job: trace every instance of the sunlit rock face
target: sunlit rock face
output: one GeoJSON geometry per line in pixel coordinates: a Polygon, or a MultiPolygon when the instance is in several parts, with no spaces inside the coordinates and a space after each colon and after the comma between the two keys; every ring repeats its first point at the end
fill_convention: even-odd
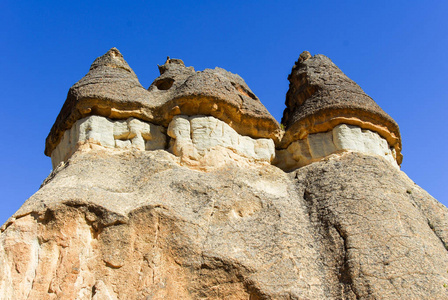
{"type": "Polygon", "coordinates": [[[287,129],[278,148],[286,149],[291,143],[304,138],[313,134],[331,132],[337,125],[344,124],[357,126],[363,129],[372,131],[380,135],[389,144],[388,148],[394,149],[396,162],[399,166],[402,162],[401,145],[401,139],[398,124],[370,97],[363,91],[361,87],[342,72],[328,57],[319,54],[312,57],[309,52],[303,52],[294,65],[288,78],[290,83],[285,102],[286,108],[283,114],[282,123],[287,129]]]}
{"type": "Polygon", "coordinates": [[[78,120],[70,129],[65,131],[60,143],[51,154],[53,169],[62,162],[68,160],[76,151],[91,148],[98,146],[110,149],[117,149],[132,148],[140,150],[147,150],[164,149],[166,144],[166,137],[164,128],[147,122],[144,122],[134,118],[130,118],[126,120],[113,120],[100,116],[91,116],[78,120]]]}
{"type": "Polygon", "coordinates": [[[181,157],[182,161],[194,166],[204,166],[206,167],[224,165],[226,162],[236,160],[240,161],[243,158],[254,161],[271,163],[275,155],[275,146],[273,140],[264,138],[256,139],[240,135],[227,124],[213,117],[207,116],[176,116],[169,125],[168,130],[168,135],[172,138],[170,144],[170,150],[176,155],[181,157]]]}
{"type": "Polygon", "coordinates": [[[344,151],[352,151],[372,155],[381,156],[395,167],[399,168],[396,159],[394,148],[389,148],[387,141],[375,132],[363,129],[359,127],[345,124],[339,124],[330,131],[322,133],[309,134],[306,138],[292,142],[287,148],[276,152],[276,159],[273,163],[280,168],[287,171],[293,170],[324,158],[332,154],[340,153],[344,151]]]}
{"type": "Polygon", "coordinates": [[[168,136],[164,127],[156,125],[133,118],[115,121],[99,116],[90,116],[77,121],[71,129],[66,131],[61,141],[52,154],[53,169],[63,161],[67,161],[76,151],[86,151],[90,149],[103,147],[107,150],[115,149],[119,150],[128,149],[147,151],[166,148],[168,139],[170,146],[168,150],[181,158],[181,162],[194,167],[216,167],[231,161],[254,161],[271,163],[275,155],[275,146],[272,139],[255,139],[239,134],[227,124],[211,116],[176,116],[168,126],[168,136]]]}
{"type": "Polygon", "coordinates": [[[281,135],[281,129],[279,124],[250,89],[240,76],[220,68],[195,71],[193,67],[186,67],[180,59],[168,59],[163,65],[159,67],[160,75],[146,90],[140,83],[136,75],[124,59],[122,54],[116,48],[112,48],[106,53],[94,61],[87,74],[70,88],[64,104],[46,139],[45,155],[49,156],[60,142],[65,131],[71,128],[76,121],[91,115],[101,116],[116,120],[123,120],[133,117],[146,122],[167,127],[175,115],[209,115],[224,121],[241,135],[257,138],[271,138],[278,142],[281,135]]]}
{"type": "Polygon", "coordinates": [[[46,140],[46,155],[51,156],[54,169],[41,186],[0,229],[0,300],[31,299],[251,299],[448,299],[448,209],[420,188],[399,169],[401,142],[398,124],[326,57],[303,52],[291,72],[282,129],[240,76],[219,68],[196,71],[178,59],[168,59],[159,69],[161,74],[146,91],[118,50],[114,48],[94,61],[88,74],[70,89],[67,99],[46,140]]]}

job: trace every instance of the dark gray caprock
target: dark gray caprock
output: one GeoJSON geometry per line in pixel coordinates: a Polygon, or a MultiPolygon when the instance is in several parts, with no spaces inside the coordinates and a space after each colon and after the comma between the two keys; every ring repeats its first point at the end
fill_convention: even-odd
{"type": "Polygon", "coordinates": [[[349,78],[327,57],[323,55],[312,56],[306,51],[300,55],[288,77],[290,84],[286,97],[286,108],[283,115],[282,122],[286,128],[286,132],[282,142],[282,148],[286,147],[295,140],[301,139],[310,134],[329,131],[341,123],[357,126],[376,132],[386,139],[390,146],[395,149],[398,165],[402,162],[400,133],[397,123],[375,103],[375,101],[364,92],[359,85],[349,78]]]}

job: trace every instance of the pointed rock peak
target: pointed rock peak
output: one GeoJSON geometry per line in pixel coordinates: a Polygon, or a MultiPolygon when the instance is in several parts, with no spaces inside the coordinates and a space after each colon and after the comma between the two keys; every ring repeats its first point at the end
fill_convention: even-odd
{"type": "Polygon", "coordinates": [[[120,68],[130,72],[133,73],[133,71],[128,64],[124,59],[123,56],[117,48],[113,47],[108,52],[101,56],[96,59],[95,60],[92,64],[89,70],[93,70],[100,67],[120,68]]]}
{"type": "Polygon", "coordinates": [[[284,144],[289,144],[294,140],[303,138],[310,134],[329,131],[334,127],[342,123],[356,126],[376,132],[388,141],[389,145],[396,150],[398,163],[401,164],[401,144],[399,128],[395,121],[379,107],[377,103],[363,91],[361,87],[348,77],[327,57],[319,54],[312,57],[309,52],[304,51],[294,65],[288,79],[290,83],[286,98],[286,108],[283,115],[282,122],[287,128],[284,140],[284,144]]]}
{"type": "Polygon", "coordinates": [[[173,58],[172,60],[168,55],[166,62],[162,65],[158,65],[160,75],[164,74],[167,70],[172,69],[186,68],[184,62],[180,59],[173,58]]]}
{"type": "Polygon", "coordinates": [[[143,103],[147,103],[149,95],[145,88],[142,87],[136,75],[124,59],[118,49],[112,48],[105,54],[95,59],[90,68],[88,73],[70,88],[65,102],[46,140],[46,155],[50,156],[54,149],[60,142],[65,130],[70,129],[76,121],[90,115],[96,115],[114,119],[122,119],[127,118],[131,115],[130,111],[134,111],[140,109],[143,103]]]}

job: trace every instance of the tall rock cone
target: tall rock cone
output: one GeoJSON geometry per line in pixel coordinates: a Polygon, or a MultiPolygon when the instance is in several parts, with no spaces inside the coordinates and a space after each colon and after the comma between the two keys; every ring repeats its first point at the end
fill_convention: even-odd
{"type": "Polygon", "coordinates": [[[397,123],[375,103],[355,82],[350,79],[327,57],[323,55],[311,56],[309,52],[305,51],[301,55],[289,75],[290,86],[286,98],[286,108],[283,115],[282,122],[287,128],[282,147],[286,147],[292,142],[298,139],[302,139],[310,134],[326,132],[341,124],[353,125],[377,133],[388,142],[389,146],[394,152],[395,159],[399,165],[402,161],[400,132],[397,123]]]}
{"type": "Polygon", "coordinates": [[[65,102],[46,140],[45,154],[49,157],[60,141],[65,131],[71,128],[76,121],[90,115],[100,115],[106,117],[121,119],[136,116],[145,119],[149,117],[140,111],[144,103],[150,102],[148,92],[141,86],[136,75],[124,59],[119,50],[115,48],[111,48],[107,53],[102,56],[97,58],[92,64],[88,73],[80,80],[70,88],[65,102]]]}
{"type": "MultiPolygon", "coordinates": [[[[412,182],[399,168],[396,160],[378,150],[391,149],[386,138],[373,127],[361,127],[368,118],[353,111],[346,118],[358,118],[361,122],[329,124],[327,131],[314,131],[295,124],[301,120],[292,104],[287,109],[287,141],[264,136],[245,134],[230,116],[232,105],[219,98],[220,88],[230,82],[238,83],[251,100],[256,100],[238,80],[221,70],[199,75],[177,59],[160,66],[161,75],[148,90],[155,110],[163,113],[148,120],[138,116],[115,118],[101,114],[105,110],[97,110],[75,121],[63,134],[51,154],[55,168],[38,191],[0,228],[0,299],[448,299],[448,252],[448,209],[412,182]],[[221,116],[205,109],[194,112],[181,96],[213,108],[214,101],[223,111],[221,116]],[[221,86],[207,76],[224,81],[221,86]]],[[[298,63],[305,63],[317,58],[302,54],[298,63]]],[[[333,123],[332,114],[324,120],[316,116],[314,120],[333,123]]],[[[321,69],[331,77],[335,68],[321,69]]],[[[248,117],[257,110],[247,105],[248,117]]],[[[374,125],[386,124],[379,116],[374,125]]],[[[228,92],[239,93],[235,87],[228,92]]]]}

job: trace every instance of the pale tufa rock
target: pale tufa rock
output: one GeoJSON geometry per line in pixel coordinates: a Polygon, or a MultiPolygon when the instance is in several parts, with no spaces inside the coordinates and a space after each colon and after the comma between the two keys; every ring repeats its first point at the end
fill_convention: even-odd
{"type": "Polygon", "coordinates": [[[394,148],[389,148],[387,141],[375,132],[363,129],[359,127],[345,124],[341,124],[336,126],[330,131],[322,133],[309,134],[306,138],[293,142],[285,149],[280,149],[276,151],[276,158],[273,164],[286,171],[290,171],[320,160],[330,155],[346,151],[353,151],[371,155],[376,155],[384,158],[395,167],[399,168],[396,160],[394,148]]]}
{"type": "Polygon", "coordinates": [[[75,122],[74,126],[65,132],[61,141],[51,154],[53,170],[62,162],[66,161],[79,149],[85,150],[99,146],[111,149],[116,148],[120,149],[133,148],[140,150],[149,150],[164,149],[166,144],[165,128],[150,123],[144,122],[134,118],[130,118],[126,120],[119,120],[115,121],[99,116],[89,116],[75,122]]]}
{"type": "Polygon", "coordinates": [[[448,209],[420,188],[399,170],[401,143],[397,124],[386,114],[327,58],[303,53],[293,69],[284,120],[288,128],[283,139],[277,124],[240,77],[220,69],[196,72],[176,59],[169,59],[160,69],[161,75],[146,92],[118,51],[112,48],[106,55],[97,59],[84,79],[75,84],[47,140],[46,153],[58,164],[36,193],[0,228],[0,299],[254,299],[448,299],[448,209]]]}
{"type": "Polygon", "coordinates": [[[400,299],[447,299],[448,292],[443,285],[448,282],[447,265],[448,210],[416,185],[402,172],[380,157],[346,152],[331,159],[325,159],[287,173],[274,166],[260,163],[242,166],[233,163],[204,173],[178,164],[175,156],[164,150],[144,151],[106,151],[92,149],[86,152],[77,152],[63,168],[20,208],[18,212],[3,226],[0,238],[0,287],[4,287],[0,299],[90,299],[98,295],[121,299],[359,299],[379,298],[400,299]]]}
{"type": "Polygon", "coordinates": [[[293,142],[303,138],[310,134],[322,133],[330,131],[339,124],[345,124],[357,126],[377,133],[387,141],[390,148],[394,148],[397,164],[400,165],[402,161],[400,132],[397,123],[385,112],[381,109],[377,103],[363,91],[359,85],[345,75],[328,57],[318,54],[313,57],[305,50],[293,67],[288,79],[290,83],[286,98],[286,108],[283,113],[282,122],[286,128],[285,134],[277,147],[285,149],[293,142]]]}
{"type": "Polygon", "coordinates": [[[134,72],[127,63],[118,49],[113,48],[93,62],[88,73],[70,88],[65,102],[46,140],[45,153],[49,157],[60,142],[65,131],[71,128],[76,121],[91,115],[96,115],[115,120],[123,120],[132,117],[157,125],[167,126],[175,115],[210,115],[227,123],[240,134],[254,138],[269,138],[279,141],[282,133],[279,124],[250,89],[240,76],[219,68],[195,71],[193,67],[186,67],[180,59],[168,59],[164,65],[159,66],[160,76],[156,78],[147,90],[143,88],[134,72]]]}
{"type": "Polygon", "coordinates": [[[275,158],[275,147],[274,142],[270,139],[253,139],[249,137],[239,135],[235,130],[225,123],[211,116],[194,116],[190,117],[181,115],[174,117],[168,128],[167,133],[171,138],[171,142],[170,149],[172,153],[180,157],[182,161],[188,164],[206,167],[217,167],[231,161],[242,160],[238,156],[251,160],[270,163],[275,158]]]}

